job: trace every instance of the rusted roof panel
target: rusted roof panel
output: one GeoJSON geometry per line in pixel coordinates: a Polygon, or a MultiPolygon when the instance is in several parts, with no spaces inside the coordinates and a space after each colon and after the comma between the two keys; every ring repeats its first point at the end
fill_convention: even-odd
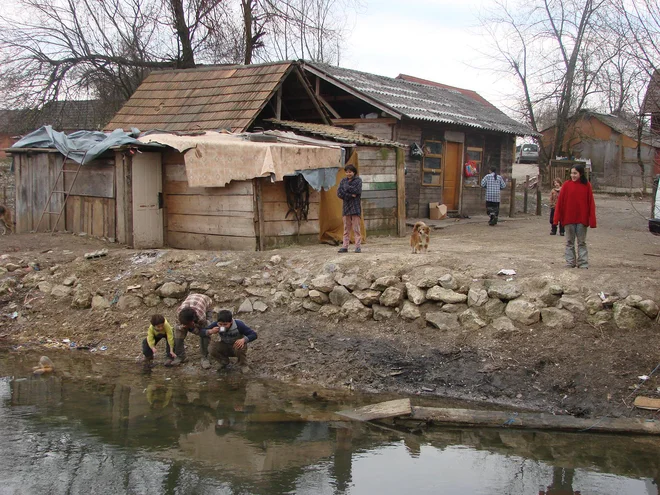
{"type": "Polygon", "coordinates": [[[483,103],[479,99],[453,88],[440,85],[422,84],[402,79],[397,79],[319,63],[304,62],[304,65],[324,74],[334,80],[362,94],[383,106],[391,109],[395,112],[411,119],[451,124],[517,135],[537,135],[529,126],[515,121],[492,105],[483,103]]]}
{"type": "Polygon", "coordinates": [[[157,71],[149,75],[130,99],[112,119],[105,129],[136,127],[143,131],[154,129],[178,131],[193,130],[211,130],[219,128],[230,128],[234,130],[243,130],[256,116],[265,103],[277,88],[292,66],[291,61],[271,64],[243,66],[216,66],[185,70],[157,71]]]}

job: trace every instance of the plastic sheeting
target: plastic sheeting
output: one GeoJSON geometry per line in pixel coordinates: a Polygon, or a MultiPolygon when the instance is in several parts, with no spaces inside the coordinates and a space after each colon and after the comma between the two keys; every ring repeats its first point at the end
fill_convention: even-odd
{"type": "Polygon", "coordinates": [[[39,148],[50,149],[55,148],[70,159],[83,164],[89,163],[101,155],[111,147],[129,144],[144,145],[135,138],[141,131],[134,129],[129,133],[119,129],[109,133],[94,131],[77,131],[68,135],[58,131],[53,130],[52,126],[46,125],[27,135],[12,146],[12,148],[39,148]]]}
{"type": "Polygon", "coordinates": [[[297,171],[293,175],[297,175],[302,174],[305,179],[310,186],[317,191],[321,191],[322,190],[327,191],[337,183],[337,174],[339,170],[339,167],[334,167],[330,168],[316,169],[297,171]]]}

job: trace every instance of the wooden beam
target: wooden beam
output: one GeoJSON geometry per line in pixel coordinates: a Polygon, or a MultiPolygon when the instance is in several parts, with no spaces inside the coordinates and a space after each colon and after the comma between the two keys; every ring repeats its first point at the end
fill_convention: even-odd
{"type": "Polygon", "coordinates": [[[295,67],[294,71],[299,81],[309,96],[322,119],[325,124],[331,125],[331,122],[327,115],[323,110],[316,96],[310,87],[306,78],[298,67],[295,67]]]}
{"type": "Polygon", "coordinates": [[[405,194],[405,157],[404,150],[400,148],[397,148],[396,153],[396,177],[397,199],[397,233],[400,238],[406,235],[406,217],[405,194]]]}
{"type": "Polygon", "coordinates": [[[275,112],[277,120],[281,120],[282,110],[282,86],[280,85],[277,91],[276,98],[276,107],[275,112]]]}
{"type": "Polygon", "coordinates": [[[339,113],[319,94],[317,96],[318,99],[326,108],[336,119],[340,119],[341,117],[339,113]]]}
{"type": "Polygon", "coordinates": [[[436,422],[443,424],[469,426],[505,428],[521,428],[555,430],[601,432],[618,432],[660,435],[660,421],[649,419],[627,418],[596,418],[590,419],[578,418],[567,415],[556,415],[548,413],[520,413],[512,411],[496,411],[425,407],[414,406],[412,410],[411,419],[436,422]]]}
{"type": "Polygon", "coordinates": [[[367,123],[385,124],[392,125],[396,124],[399,120],[395,118],[379,118],[373,119],[351,118],[337,118],[332,120],[332,125],[353,125],[367,123]]]}
{"type": "Polygon", "coordinates": [[[369,421],[377,419],[383,419],[411,415],[412,409],[410,399],[399,399],[366,406],[357,409],[338,411],[337,415],[360,421],[369,421]]]}
{"type": "Polygon", "coordinates": [[[265,235],[264,214],[263,203],[262,184],[259,178],[254,178],[255,204],[255,211],[257,223],[258,241],[258,250],[263,252],[264,248],[264,239],[265,235]]]}

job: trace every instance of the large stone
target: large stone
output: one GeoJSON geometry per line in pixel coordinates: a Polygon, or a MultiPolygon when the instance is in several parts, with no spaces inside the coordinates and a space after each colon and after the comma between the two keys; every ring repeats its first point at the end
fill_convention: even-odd
{"type": "Polygon", "coordinates": [[[489,297],[499,299],[503,301],[508,301],[513,300],[519,297],[523,294],[523,290],[518,284],[509,282],[497,281],[489,284],[487,290],[489,297]]]}
{"type": "Polygon", "coordinates": [[[290,297],[288,293],[284,291],[276,291],[269,300],[271,305],[275,307],[285,306],[289,303],[290,297]]]}
{"type": "Polygon", "coordinates": [[[325,273],[320,275],[319,275],[311,280],[310,284],[313,289],[326,293],[330,293],[336,285],[333,273],[325,273]]]}
{"type": "Polygon", "coordinates": [[[282,257],[279,255],[272,255],[270,259],[270,263],[274,265],[279,265],[282,261],[282,257]]]}
{"type": "Polygon", "coordinates": [[[356,274],[337,274],[335,277],[335,281],[339,284],[345,287],[351,291],[368,289],[370,286],[370,282],[364,278],[356,274]]]}
{"type": "Polygon", "coordinates": [[[658,305],[653,300],[647,299],[638,302],[633,306],[645,313],[649,318],[654,319],[659,315],[660,309],[658,305]]]}
{"type": "Polygon", "coordinates": [[[364,290],[357,290],[353,292],[353,296],[354,296],[363,304],[367,306],[371,306],[378,303],[380,299],[381,293],[380,291],[369,289],[364,290]]]}
{"type": "Polygon", "coordinates": [[[210,284],[201,282],[199,281],[192,281],[189,286],[189,290],[191,291],[200,293],[201,292],[205,292],[209,290],[210,288],[210,284]]]}
{"type": "Polygon", "coordinates": [[[558,308],[567,310],[573,313],[584,313],[586,308],[583,302],[579,297],[566,295],[562,295],[558,302],[558,308]]]}
{"type": "Polygon", "coordinates": [[[538,322],[540,319],[540,311],[534,304],[528,301],[520,299],[510,300],[505,309],[506,315],[512,320],[527,325],[531,325],[538,322]]]}
{"type": "Polygon", "coordinates": [[[459,313],[458,319],[460,323],[465,329],[470,330],[477,330],[486,326],[487,322],[480,318],[476,311],[473,309],[468,309],[460,314],[459,313]]]}
{"type": "Polygon", "coordinates": [[[178,299],[167,297],[169,298],[164,298],[163,297],[162,302],[166,307],[171,308],[178,305],[179,303],[178,299]]]}
{"type": "Polygon", "coordinates": [[[441,276],[438,280],[438,284],[442,287],[446,289],[454,290],[458,289],[458,283],[454,277],[450,274],[446,274],[441,276]]]}
{"type": "Polygon", "coordinates": [[[408,300],[415,304],[415,305],[419,305],[423,304],[426,300],[425,290],[419,288],[412,283],[406,282],[405,286],[406,288],[407,296],[408,300]]]}
{"type": "Polygon", "coordinates": [[[351,297],[342,305],[341,310],[341,314],[351,319],[355,319],[363,321],[371,318],[373,314],[372,308],[367,307],[362,304],[357,298],[351,297]]]}
{"type": "Polygon", "coordinates": [[[322,306],[322,305],[312,301],[308,299],[307,299],[303,301],[303,308],[309,311],[316,312],[318,312],[322,306]]]}
{"type": "Polygon", "coordinates": [[[119,299],[117,303],[117,307],[122,311],[128,311],[136,309],[142,306],[142,299],[135,295],[129,294],[125,294],[127,295],[122,295],[119,299]]]}
{"type": "Polygon", "coordinates": [[[393,286],[400,283],[400,278],[396,276],[390,275],[386,275],[388,276],[383,276],[376,279],[372,284],[370,288],[374,290],[384,291],[389,287],[393,286]]]}
{"type": "Polygon", "coordinates": [[[554,307],[560,299],[561,294],[556,294],[556,286],[547,286],[541,293],[538,297],[538,300],[544,304],[549,307],[554,307]]]}
{"type": "Polygon", "coordinates": [[[102,310],[110,308],[110,302],[104,297],[100,295],[94,295],[92,298],[91,304],[91,308],[93,309],[97,309],[102,310]]]}
{"type": "Polygon", "coordinates": [[[424,266],[413,269],[408,275],[406,281],[411,283],[417,287],[424,289],[428,289],[436,285],[438,285],[440,277],[447,274],[447,268],[436,266],[428,267],[430,266],[424,266]]]}
{"type": "Polygon", "coordinates": [[[594,314],[587,317],[587,321],[591,324],[598,327],[599,326],[604,325],[608,323],[613,320],[613,315],[611,311],[605,310],[601,310],[594,314]]]}
{"type": "Polygon", "coordinates": [[[42,292],[48,294],[50,294],[53,288],[53,285],[49,282],[46,281],[42,281],[37,284],[38,289],[42,292]]]}
{"type": "Polygon", "coordinates": [[[441,312],[428,312],[425,316],[425,320],[429,323],[436,328],[440,330],[447,331],[455,330],[460,327],[457,314],[441,312]]]}
{"type": "Polygon", "coordinates": [[[618,328],[625,330],[632,330],[649,326],[651,321],[643,311],[628,305],[623,302],[615,302],[613,310],[613,319],[618,328]]]}
{"type": "MultiPolygon", "coordinates": [[[[262,298],[268,298],[271,294],[271,289],[267,287],[246,287],[245,292],[251,296],[262,298]]],[[[296,289],[306,291],[309,289],[296,289]]]]}
{"type": "Polygon", "coordinates": [[[478,307],[482,306],[488,302],[488,293],[485,289],[478,287],[469,289],[467,297],[467,303],[469,307],[478,307]]]}
{"type": "Polygon", "coordinates": [[[183,297],[186,293],[186,287],[180,284],[173,282],[165,282],[157,291],[158,295],[164,298],[178,298],[183,297]]]}
{"type": "Polygon", "coordinates": [[[505,316],[500,316],[492,321],[492,327],[496,330],[502,332],[511,332],[516,330],[515,326],[511,319],[505,316]]]}
{"type": "Polygon", "coordinates": [[[299,299],[303,299],[308,297],[309,293],[309,289],[303,288],[297,288],[294,292],[294,297],[299,299]]]}
{"type": "Polygon", "coordinates": [[[266,311],[268,307],[266,303],[260,300],[258,300],[253,303],[253,308],[254,310],[262,313],[266,311]]]}
{"type": "Polygon", "coordinates": [[[394,316],[394,311],[390,308],[376,304],[372,305],[373,313],[373,319],[376,321],[381,321],[389,319],[394,316]]]}
{"type": "Polygon", "coordinates": [[[438,286],[434,286],[427,291],[426,296],[427,299],[435,301],[439,301],[450,304],[457,303],[463,303],[467,301],[467,297],[465,294],[461,294],[450,289],[446,289],[442,287],[438,286]]]}
{"type": "Polygon", "coordinates": [[[541,319],[544,325],[553,328],[572,328],[575,326],[574,317],[572,313],[564,309],[554,308],[543,308],[541,311],[541,319]]]}
{"type": "Polygon", "coordinates": [[[154,307],[159,305],[161,301],[161,298],[155,293],[151,293],[149,294],[143,298],[143,303],[148,307],[154,307]]]}
{"type": "Polygon", "coordinates": [[[13,272],[20,269],[21,267],[22,266],[12,263],[8,263],[3,267],[9,272],[13,272]]]}
{"type": "Polygon", "coordinates": [[[585,306],[591,316],[604,309],[603,303],[601,298],[597,295],[590,295],[585,301],[585,306]]]}
{"type": "Polygon", "coordinates": [[[338,307],[333,305],[327,304],[329,305],[324,305],[319,309],[318,314],[325,317],[329,318],[338,316],[340,314],[341,308],[338,307]]]}
{"type": "Polygon", "coordinates": [[[87,309],[91,307],[92,299],[92,295],[89,291],[85,290],[76,291],[72,300],[71,307],[79,309],[87,309]]]}
{"type": "Polygon", "coordinates": [[[308,295],[310,300],[313,302],[321,305],[329,302],[329,296],[323,292],[313,289],[311,290],[310,290],[308,295]]]}
{"type": "Polygon", "coordinates": [[[51,296],[59,298],[64,297],[71,295],[72,291],[71,287],[67,287],[62,285],[55,285],[51,290],[51,296]]]}
{"type": "Polygon", "coordinates": [[[389,307],[398,307],[403,299],[403,288],[396,286],[392,286],[385,289],[381,295],[379,301],[381,305],[389,307]]]}
{"type": "Polygon", "coordinates": [[[460,314],[468,309],[468,306],[465,304],[447,304],[437,303],[442,305],[440,310],[443,312],[460,314]]]}
{"type": "Polygon", "coordinates": [[[62,285],[69,287],[70,287],[74,286],[77,281],[77,278],[74,274],[73,276],[66,277],[62,283],[62,285]]]}
{"type": "Polygon", "coordinates": [[[405,319],[410,320],[415,320],[421,316],[419,308],[415,304],[407,300],[403,302],[403,306],[400,312],[400,316],[405,319]]]}
{"type": "Polygon", "coordinates": [[[350,299],[354,298],[348,290],[344,286],[336,285],[329,294],[329,298],[332,304],[336,306],[342,307],[345,302],[350,299]]]}
{"type": "Polygon", "coordinates": [[[295,313],[303,310],[303,301],[299,299],[295,299],[293,300],[292,300],[288,307],[288,308],[291,313],[295,313]]]}
{"type": "Polygon", "coordinates": [[[503,315],[505,310],[505,304],[498,297],[493,299],[489,299],[482,307],[478,307],[479,314],[484,318],[488,320],[493,320],[503,315]]]}
{"type": "Polygon", "coordinates": [[[237,313],[252,313],[254,310],[252,303],[249,298],[246,298],[240,305],[237,311],[237,313]]]}

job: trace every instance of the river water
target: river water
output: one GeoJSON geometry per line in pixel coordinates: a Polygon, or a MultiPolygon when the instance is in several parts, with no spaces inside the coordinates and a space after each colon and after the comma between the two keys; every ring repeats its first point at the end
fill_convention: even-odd
{"type": "Polygon", "coordinates": [[[652,437],[553,433],[515,430],[434,428],[419,435],[342,421],[331,412],[385,399],[251,379],[231,374],[206,379],[161,367],[149,371],[81,352],[51,355],[57,369],[52,376],[31,376],[31,367],[38,362],[39,353],[0,351],[0,494],[370,494],[632,494],[658,494],[657,483],[660,479],[660,439],[652,437]]]}

